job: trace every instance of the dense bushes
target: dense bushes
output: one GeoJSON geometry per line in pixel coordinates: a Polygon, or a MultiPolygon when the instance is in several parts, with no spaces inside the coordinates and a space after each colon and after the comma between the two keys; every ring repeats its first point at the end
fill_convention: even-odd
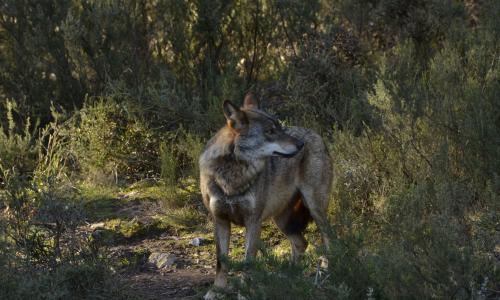
{"type": "MultiPolygon", "coordinates": [[[[101,294],[110,294],[116,291],[112,289],[108,291],[108,270],[103,255],[91,238],[78,232],[78,227],[84,222],[84,216],[80,201],[74,187],[70,185],[61,169],[61,160],[65,157],[60,155],[52,142],[57,138],[53,129],[48,136],[46,148],[39,147],[35,153],[39,156],[34,161],[34,166],[29,170],[20,169],[16,165],[5,167],[1,164],[0,199],[3,209],[0,221],[0,287],[0,297],[7,299],[39,299],[80,298],[89,296],[89,293],[100,291],[101,294]]],[[[27,137],[10,131],[7,140],[12,144],[27,137]]],[[[9,151],[16,148],[9,146],[9,151]]]]}
{"type": "Polygon", "coordinates": [[[13,167],[23,173],[29,172],[34,170],[36,163],[36,157],[38,153],[39,145],[36,140],[36,130],[32,126],[30,118],[25,119],[23,124],[17,124],[14,118],[14,114],[16,113],[16,103],[12,101],[7,101],[5,104],[5,116],[1,116],[6,122],[6,128],[0,125],[0,167],[7,168],[11,168],[13,167]]]}
{"type": "Polygon", "coordinates": [[[79,173],[86,179],[92,178],[97,183],[118,183],[118,179],[135,180],[154,175],[150,173],[157,171],[158,142],[159,136],[153,133],[145,122],[131,112],[125,103],[118,103],[112,98],[99,98],[85,103],[84,107],[67,122],[65,130],[67,131],[69,142],[69,148],[79,169],[79,173]]]}
{"type": "MultiPolygon", "coordinates": [[[[366,265],[373,265],[371,279],[384,297],[397,298],[407,295],[418,298],[454,296],[458,298],[481,297],[493,297],[498,286],[498,252],[491,240],[498,238],[499,233],[491,218],[499,219],[498,198],[499,183],[498,178],[499,155],[498,126],[499,105],[497,99],[500,67],[492,62],[498,45],[491,42],[491,32],[481,29],[470,32],[462,31],[460,40],[449,39],[424,69],[415,64],[415,52],[411,43],[401,43],[382,66],[381,78],[370,98],[370,103],[375,106],[382,121],[382,130],[366,130],[362,136],[354,138],[343,132],[338,132],[333,146],[338,176],[335,191],[336,206],[333,210],[334,223],[339,224],[338,231],[340,239],[361,240],[361,244],[351,253],[366,265]]],[[[363,287],[354,285],[353,291],[363,287]]]]}
{"type": "Polygon", "coordinates": [[[340,27],[329,29],[328,33],[321,33],[304,41],[300,46],[299,53],[291,62],[285,95],[289,97],[286,102],[282,114],[294,117],[294,122],[313,128],[320,132],[326,134],[332,131],[332,125],[336,124],[339,128],[349,128],[359,132],[365,124],[372,123],[371,107],[367,101],[366,96],[372,82],[373,78],[366,67],[367,61],[367,55],[356,37],[340,27]]]}

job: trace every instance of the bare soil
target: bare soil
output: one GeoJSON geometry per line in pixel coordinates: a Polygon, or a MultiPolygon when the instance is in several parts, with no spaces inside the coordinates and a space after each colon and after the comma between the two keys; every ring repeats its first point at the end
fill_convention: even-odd
{"type": "Polygon", "coordinates": [[[148,238],[141,240],[129,245],[122,245],[114,247],[110,249],[114,262],[131,256],[129,255],[137,250],[146,251],[146,255],[137,264],[126,267],[122,267],[117,273],[118,279],[125,287],[131,298],[144,299],[200,299],[204,292],[209,287],[215,273],[213,259],[210,258],[210,251],[200,250],[191,245],[186,245],[187,239],[183,239],[171,236],[165,234],[156,238],[148,238]],[[166,253],[175,255],[175,263],[171,266],[165,267],[160,269],[148,261],[149,254],[155,252],[166,253]]]}
{"type": "MultiPolygon", "coordinates": [[[[157,199],[134,197],[129,194],[114,197],[102,198],[89,202],[88,209],[92,216],[91,223],[81,229],[88,234],[95,234],[101,232],[105,239],[109,239],[107,246],[108,255],[114,271],[114,276],[125,295],[126,299],[201,299],[212,283],[215,273],[215,248],[209,222],[200,225],[193,229],[167,227],[158,229],[147,230],[131,237],[120,235],[120,229],[110,228],[109,224],[121,219],[125,222],[134,222],[146,228],[152,228],[157,219],[167,215],[169,210],[157,199]],[[159,268],[147,260],[152,253],[163,253],[175,256],[175,262],[167,267],[159,268]],[[196,238],[201,238],[201,245],[192,242],[196,238]]],[[[244,252],[243,239],[244,233],[243,228],[234,227],[232,231],[230,248],[232,258],[241,259],[244,252]]],[[[262,236],[272,248],[280,243],[284,238],[275,228],[264,225],[262,236]]]]}
{"type": "MultiPolygon", "coordinates": [[[[115,272],[114,277],[122,288],[126,298],[135,299],[200,299],[209,287],[215,274],[213,252],[213,242],[208,232],[163,229],[165,230],[148,232],[137,237],[113,239],[106,248],[113,268],[115,272]],[[160,268],[148,261],[150,254],[155,252],[164,253],[175,256],[175,262],[171,266],[160,268]],[[202,242],[200,246],[193,245],[192,241],[195,237],[202,238],[202,242]]],[[[165,211],[161,204],[155,201],[134,201],[123,202],[112,210],[112,217],[103,215],[93,219],[93,223],[87,225],[82,230],[90,234],[100,231],[108,231],[104,228],[109,220],[118,217],[128,221],[132,219],[146,226],[154,221],[154,217],[165,213],[165,211]]],[[[114,199],[118,202],[122,199],[114,199]]]]}
{"type": "Polygon", "coordinates": [[[126,288],[130,291],[131,298],[144,299],[200,299],[203,294],[203,290],[209,287],[213,276],[208,272],[202,269],[177,269],[170,272],[161,272],[154,270],[143,271],[126,274],[122,274],[120,280],[129,287],[126,288]]]}

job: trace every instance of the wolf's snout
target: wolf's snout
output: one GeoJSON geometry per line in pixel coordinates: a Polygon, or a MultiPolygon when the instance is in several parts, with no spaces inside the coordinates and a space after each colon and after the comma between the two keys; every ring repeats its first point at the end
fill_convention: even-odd
{"type": "Polygon", "coordinates": [[[296,139],[293,139],[293,143],[289,144],[285,147],[284,146],[282,151],[274,151],[273,153],[274,155],[278,155],[284,157],[292,157],[299,153],[300,151],[304,146],[304,142],[301,141],[296,139]]]}

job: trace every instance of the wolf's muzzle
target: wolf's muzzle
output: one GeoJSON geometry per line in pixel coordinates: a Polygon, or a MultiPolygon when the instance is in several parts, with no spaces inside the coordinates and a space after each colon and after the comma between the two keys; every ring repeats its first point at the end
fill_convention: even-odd
{"type": "Polygon", "coordinates": [[[302,148],[304,147],[304,143],[302,141],[298,140],[297,139],[297,143],[295,145],[297,148],[297,150],[291,153],[283,153],[275,151],[272,153],[275,155],[282,156],[280,157],[290,158],[294,156],[298,153],[299,153],[302,148]]]}

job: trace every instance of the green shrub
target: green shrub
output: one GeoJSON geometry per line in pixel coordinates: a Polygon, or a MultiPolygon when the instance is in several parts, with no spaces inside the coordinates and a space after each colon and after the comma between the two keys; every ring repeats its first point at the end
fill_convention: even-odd
{"type": "MultiPolygon", "coordinates": [[[[0,289],[0,297],[8,299],[48,299],[73,298],[84,298],[95,292],[101,295],[109,286],[109,270],[101,252],[92,241],[77,233],[77,228],[83,223],[83,214],[77,197],[52,177],[47,178],[37,177],[31,179],[12,172],[5,172],[0,199],[8,206],[8,210],[1,215],[1,229],[0,270],[2,274],[0,278],[0,283],[4,288],[0,289]]],[[[108,293],[115,293],[112,289],[108,293]]]]}
{"type": "MultiPolygon", "coordinates": [[[[20,167],[15,161],[6,166],[0,165],[1,176],[0,187],[0,202],[5,206],[0,218],[0,286],[0,299],[52,299],[89,297],[94,292],[101,294],[110,288],[109,281],[109,269],[101,252],[96,244],[78,232],[78,227],[83,225],[84,216],[79,195],[72,185],[65,173],[67,139],[60,135],[60,127],[56,120],[41,131],[39,139],[33,140],[34,164],[29,171],[20,167]]],[[[18,141],[28,140],[28,134],[23,137],[16,137],[18,141]]],[[[6,151],[13,151],[20,148],[6,148],[6,151]]],[[[110,289],[109,293],[115,293],[115,289],[110,289]]],[[[11,126],[11,133],[16,129],[11,126]]]]}
{"type": "Polygon", "coordinates": [[[88,99],[82,110],[71,119],[66,129],[70,142],[69,148],[73,154],[80,169],[80,174],[85,179],[97,183],[108,184],[112,183],[117,184],[119,180],[135,180],[159,174],[158,157],[158,136],[153,133],[143,121],[129,112],[126,104],[117,102],[111,97],[102,97],[92,100],[88,99]]]}
{"type": "Polygon", "coordinates": [[[109,271],[102,262],[89,262],[85,264],[69,265],[63,265],[53,272],[42,272],[32,273],[25,271],[21,272],[10,269],[0,269],[4,272],[10,272],[0,276],[0,283],[3,287],[0,290],[0,296],[3,299],[75,299],[98,298],[109,297],[118,299],[125,298],[124,294],[119,290],[120,287],[109,280],[110,276],[109,271]]]}
{"type": "Polygon", "coordinates": [[[178,177],[179,165],[178,157],[174,154],[173,147],[170,143],[164,142],[160,143],[160,147],[159,154],[160,152],[161,169],[161,177],[165,182],[167,186],[174,186],[176,183],[178,177]]]}
{"type": "MultiPolygon", "coordinates": [[[[264,255],[263,257],[252,262],[235,262],[231,263],[231,268],[238,272],[244,272],[243,277],[235,276],[231,279],[231,283],[237,293],[249,299],[328,299],[327,295],[324,290],[314,285],[314,278],[304,270],[304,266],[293,264],[288,258],[284,259],[269,255],[264,255]]],[[[331,294],[330,297],[335,297],[335,294],[331,294]]]]}
{"type": "Polygon", "coordinates": [[[177,146],[183,157],[183,162],[184,168],[188,173],[184,176],[188,175],[194,178],[198,179],[199,175],[199,163],[198,165],[199,158],[204,149],[205,145],[203,141],[199,136],[194,133],[187,131],[183,130],[182,135],[177,145],[177,146]]]}
{"type": "Polygon", "coordinates": [[[467,33],[464,28],[454,28],[450,33],[450,38],[426,66],[420,65],[413,43],[406,42],[395,47],[393,56],[381,61],[381,79],[369,96],[370,104],[374,106],[381,121],[380,128],[366,128],[362,135],[356,137],[348,132],[336,132],[332,149],[336,179],[332,212],[336,236],[331,256],[336,262],[331,270],[333,278],[345,278],[345,285],[355,293],[350,296],[361,297],[368,284],[382,298],[440,298],[445,297],[472,298],[479,294],[494,298],[500,280],[495,260],[497,251],[491,243],[491,237],[498,237],[498,233],[491,225],[492,215],[498,216],[498,190],[499,146],[497,137],[500,129],[498,119],[499,106],[495,94],[499,89],[500,68],[492,63],[495,46],[491,34],[483,29],[467,33]],[[461,32],[460,38],[454,39],[455,29],[461,32]],[[493,193],[492,186],[498,186],[493,193]]]}
{"type": "MultiPolygon", "coordinates": [[[[13,168],[23,174],[28,174],[34,171],[36,166],[37,156],[39,149],[39,145],[36,140],[36,123],[33,128],[29,117],[27,118],[23,124],[15,121],[14,116],[17,106],[14,101],[7,101],[5,107],[7,128],[3,128],[0,121],[0,168],[4,169],[4,170],[13,168]]],[[[3,180],[2,174],[0,174],[0,181],[3,180]]]]}
{"type": "Polygon", "coordinates": [[[368,63],[367,55],[356,37],[344,30],[339,26],[329,26],[327,32],[307,38],[300,45],[297,56],[292,59],[287,75],[285,85],[286,102],[279,109],[282,114],[292,120],[294,124],[312,128],[321,133],[330,133],[333,127],[348,128],[360,131],[365,123],[372,123],[371,108],[366,98],[366,94],[370,87],[372,76],[365,67],[368,63]]]}

